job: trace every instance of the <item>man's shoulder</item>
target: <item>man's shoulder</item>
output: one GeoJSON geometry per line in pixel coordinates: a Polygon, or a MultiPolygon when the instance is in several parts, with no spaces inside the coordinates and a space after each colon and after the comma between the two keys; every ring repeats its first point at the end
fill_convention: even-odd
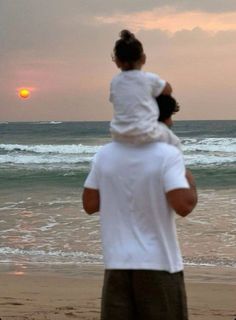
{"type": "Polygon", "coordinates": [[[171,145],[164,142],[156,142],[140,145],[135,145],[131,144],[131,145],[113,141],[104,145],[98,150],[97,155],[98,157],[103,156],[117,151],[122,152],[129,152],[138,151],[139,153],[143,153],[150,152],[154,154],[157,154],[162,157],[166,157],[171,155],[176,156],[174,155],[182,154],[181,153],[176,147],[171,145]]]}
{"type": "Polygon", "coordinates": [[[111,142],[109,143],[108,143],[100,147],[96,154],[97,157],[103,156],[103,155],[108,153],[111,152],[112,149],[116,148],[116,144],[115,142],[111,142]]]}
{"type": "Polygon", "coordinates": [[[128,152],[124,145],[122,143],[114,142],[113,141],[111,142],[106,144],[101,147],[96,154],[94,158],[94,163],[95,161],[98,166],[103,165],[109,163],[115,162],[116,159],[122,155],[127,155],[128,152]]]}
{"type": "Polygon", "coordinates": [[[167,143],[163,142],[156,142],[150,145],[151,148],[149,152],[155,154],[155,157],[160,158],[164,161],[166,159],[170,159],[170,158],[174,159],[177,157],[182,156],[182,155],[179,149],[176,147],[167,143]]]}

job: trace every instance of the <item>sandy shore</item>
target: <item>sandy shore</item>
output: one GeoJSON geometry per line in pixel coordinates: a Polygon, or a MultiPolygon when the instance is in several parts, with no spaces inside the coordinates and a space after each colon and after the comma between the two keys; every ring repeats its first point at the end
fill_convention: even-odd
{"type": "MultiPolygon", "coordinates": [[[[0,295],[0,320],[8,319],[21,320],[31,319],[37,320],[48,319],[52,320],[77,319],[98,320],[100,311],[100,300],[103,270],[99,267],[89,267],[81,269],[76,275],[66,275],[61,273],[37,272],[32,272],[23,274],[15,272],[10,273],[6,272],[0,272],[0,279],[1,286],[0,295]]],[[[199,267],[187,267],[185,271],[189,308],[190,320],[218,320],[222,319],[235,320],[236,316],[236,269],[227,268],[199,267]]]]}

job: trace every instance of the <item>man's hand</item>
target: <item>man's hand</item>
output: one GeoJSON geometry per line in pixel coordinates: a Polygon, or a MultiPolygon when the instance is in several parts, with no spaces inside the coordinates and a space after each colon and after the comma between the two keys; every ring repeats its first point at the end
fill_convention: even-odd
{"type": "Polygon", "coordinates": [[[100,205],[100,198],[99,191],[95,189],[84,188],[82,199],[83,203],[83,207],[86,213],[91,214],[92,214],[99,211],[100,205]]]}

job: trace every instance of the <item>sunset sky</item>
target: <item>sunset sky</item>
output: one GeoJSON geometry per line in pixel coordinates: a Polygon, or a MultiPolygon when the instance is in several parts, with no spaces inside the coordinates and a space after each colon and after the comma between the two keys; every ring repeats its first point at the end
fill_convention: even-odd
{"type": "Polygon", "coordinates": [[[112,108],[108,100],[110,79],[119,71],[111,60],[111,52],[121,29],[128,28],[142,41],[147,58],[144,70],[154,72],[170,82],[174,90],[173,94],[182,106],[176,120],[223,119],[236,119],[236,0],[166,0],[120,0],[116,1],[100,0],[0,0],[0,121],[56,121],[111,120],[112,108]],[[19,98],[18,90],[22,88],[28,89],[31,93],[28,99],[19,98]]]}

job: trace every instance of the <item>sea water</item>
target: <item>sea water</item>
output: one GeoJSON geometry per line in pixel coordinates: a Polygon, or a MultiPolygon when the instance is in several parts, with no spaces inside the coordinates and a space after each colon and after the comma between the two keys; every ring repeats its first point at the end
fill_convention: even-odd
{"type": "MultiPolygon", "coordinates": [[[[0,265],[9,268],[39,268],[39,266],[48,266],[52,268],[59,266],[102,264],[102,255],[99,225],[99,215],[87,216],[82,209],[81,195],[84,181],[89,171],[92,158],[97,151],[105,144],[111,140],[109,132],[109,122],[36,122],[32,123],[0,123],[0,265]]],[[[236,121],[177,121],[173,129],[181,139],[186,166],[190,168],[195,176],[199,191],[199,203],[194,212],[185,219],[177,218],[177,230],[185,264],[236,266],[235,244],[236,234],[236,121]]]]}

